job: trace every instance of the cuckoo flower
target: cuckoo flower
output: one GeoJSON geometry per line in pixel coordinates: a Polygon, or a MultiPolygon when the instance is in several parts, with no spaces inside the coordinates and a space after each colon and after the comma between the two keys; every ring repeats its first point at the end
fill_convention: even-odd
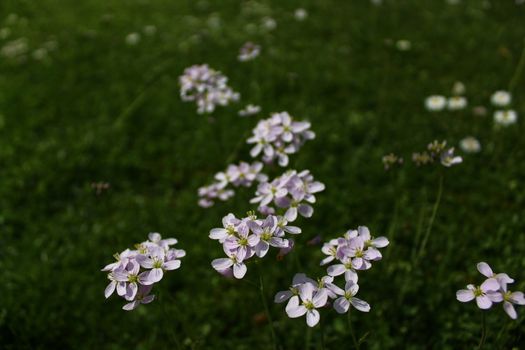
{"type": "Polygon", "coordinates": [[[314,327],[320,320],[320,314],[317,309],[326,306],[328,295],[325,289],[316,289],[316,287],[310,283],[306,283],[298,286],[299,298],[292,298],[289,302],[286,308],[286,312],[290,318],[295,318],[300,317],[306,314],[306,322],[309,327],[314,327]]]}
{"type": "Polygon", "coordinates": [[[479,286],[475,286],[472,284],[467,285],[467,289],[458,290],[456,294],[457,300],[461,302],[467,302],[471,301],[475,299],[477,304],[480,309],[488,309],[492,306],[493,302],[502,302],[502,297],[500,293],[498,293],[500,286],[498,282],[495,278],[490,278],[485,281],[479,286]]]}
{"type": "Polygon", "coordinates": [[[339,294],[341,297],[337,298],[334,303],[334,309],[340,314],[348,312],[351,304],[354,307],[358,310],[364,312],[370,312],[370,305],[366,302],[360,299],[355,297],[359,289],[358,285],[352,281],[348,281],[345,285],[345,289],[343,292],[341,289],[339,294]]]}

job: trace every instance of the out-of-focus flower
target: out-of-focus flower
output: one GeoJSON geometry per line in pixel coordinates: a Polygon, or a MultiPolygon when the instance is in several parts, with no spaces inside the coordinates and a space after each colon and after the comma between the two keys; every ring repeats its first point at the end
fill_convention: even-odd
{"type": "Polygon", "coordinates": [[[33,50],[32,56],[35,60],[40,61],[45,59],[48,57],[48,53],[47,49],[42,47],[43,48],[39,48],[34,51],[33,50]]]}
{"type": "Polygon", "coordinates": [[[504,126],[508,126],[516,123],[517,121],[517,115],[516,111],[512,110],[499,110],[494,112],[494,122],[499,125],[504,126]]]}
{"type": "Polygon", "coordinates": [[[1,48],[0,53],[3,56],[7,58],[15,58],[24,55],[28,52],[29,47],[28,46],[27,39],[25,38],[18,38],[20,39],[13,40],[8,42],[1,48]]]}
{"type": "Polygon", "coordinates": [[[4,40],[8,38],[9,37],[11,33],[11,29],[7,27],[0,29],[0,40],[4,40]]]}
{"type": "Polygon", "coordinates": [[[269,17],[264,17],[262,20],[261,24],[262,28],[268,31],[270,31],[274,30],[277,26],[277,22],[273,18],[269,17]]]}
{"type": "Polygon", "coordinates": [[[446,167],[450,167],[453,165],[462,163],[463,160],[462,157],[454,155],[454,148],[451,148],[441,153],[440,160],[442,165],[446,167]]]}
{"type": "Polygon", "coordinates": [[[473,107],[472,111],[475,116],[479,116],[481,117],[486,115],[487,113],[487,109],[483,106],[477,106],[473,107]]]}
{"type": "Polygon", "coordinates": [[[462,82],[458,81],[456,81],[453,86],[452,89],[453,96],[454,95],[461,95],[465,94],[466,90],[465,86],[462,82]]]}
{"type": "Polygon", "coordinates": [[[506,107],[510,104],[512,100],[512,96],[510,92],[502,90],[497,90],[499,91],[494,92],[491,97],[491,102],[494,106],[499,107],[506,107]]]}
{"type": "Polygon", "coordinates": [[[303,8],[299,8],[295,10],[294,15],[295,19],[299,21],[301,21],[305,20],[308,16],[308,12],[303,8]]]}
{"type": "Polygon", "coordinates": [[[141,37],[139,33],[135,32],[128,34],[125,38],[125,40],[126,44],[130,46],[134,46],[138,44],[140,41],[141,37]]]}
{"type": "Polygon", "coordinates": [[[156,26],[152,25],[146,25],[143,29],[144,34],[149,35],[147,36],[152,36],[156,34],[157,30],[156,26]]]}
{"type": "Polygon", "coordinates": [[[461,96],[452,96],[454,97],[450,97],[447,101],[447,105],[448,109],[453,111],[465,109],[467,105],[467,100],[465,97],[461,96]]]}
{"type": "Polygon", "coordinates": [[[412,161],[418,166],[425,165],[433,162],[433,159],[427,152],[423,152],[421,153],[416,152],[412,154],[412,161]]]}
{"type": "Polygon", "coordinates": [[[285,111],[280,113],[273,113],[270,118],[260,121],[252,131],[253,136],[248,139],[247,143],[255,145],[249,153],[254,158],[263,153],[262,160],[267,163],[270,163],[277,159],[280,166],[284,167],[288,165],[289,161],[289,155],[297,152],[307,140],[315,139],[315,133],[310,130],[311,124],[306,121],[297,121],[285,111]]]}
{"type": "Polygon", "coordinates": [[[395,165],[399,165],[403,164],[403,158],[399,157],[396,155],[392,153],[389,154],[382,157],[382,160],[385,170],[388,170],[395,165]]]}
{"type": "Polygon", "coordinates": [[[244,187],[250,187],[255,181],[259,182],[263,182],[267,181],[267,176],[261,172],[263,168],[263,164],[259,162],[255,162],[251,164],[245,162],[241,162],[237,165],[231,164],[227,167],[226,171],[215,174],[215,181],[209,185],[198,188],[199,202],[200,207],[211,207],[217,199],[225,201],[232,197],[235,192],[231,189],[227,188],[227,186],[231,185],[235,187],[243,186],[244,187]]]}
{"type": "Polygon", "coordinates": [[[425,100],[425,105],[426,109],[433,112],[437,111],[441,111],[446,107],[447,101],[445,97],[440,95],[434,95],[427,97],[425,100]]]}
{"type": "Polygon", "coordinates": [[[256,105],[250,104],[249,103],[246,107],[238,112],[238,115],[242,117],[251,116],[257,114],[261,111],[261,107],[256,105]]]}
{"type": "Polygon", "coordinates": [[[460,142],[460,148],[466,153],[476,153],[480,152],[481,148],[481,145],[479,141],[475,138],[471,136],[470,136],[463,138],[460,142]]]}
{"type": "Polygon", "coordinates": [[[249,61],[254,59],[259,55],[261,51],[261,47],[251,42],[246,42],[240,49],[238,56],[238,61],[243,62],[249,61]]]}
{"type": "Polygon", "coordinates": [[[396,48],[400,51],[408,51],[411,49],[412,45],[410,41],[404,39],[396,41],[396,48]]]}
{"type": "Polygon", "coordinates": [[[212,113],[217,105],[225,106],[232,102],[238,101],[240,97],[239,93],[233,91],[227,84],[228,78],[220,72],[210,68],[207,64],[202,65],[195,65],[185,69],[183,75],[179,77],[179,83],[181,87],[180,95],[183,101],[195,101],[197,104],[197,113],[201,114],[206,113],[212,113]]]}

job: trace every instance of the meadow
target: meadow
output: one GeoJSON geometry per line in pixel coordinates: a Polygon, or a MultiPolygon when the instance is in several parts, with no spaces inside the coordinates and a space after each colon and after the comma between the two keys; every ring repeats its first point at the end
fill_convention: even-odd
{"type": "Polygon", "coordinates": [[[81,0],[1,0],[0,5],[0,315],[0,348],[7,349],[424,349],[525,349],[525,308],[517,306],[518,319],[512,320],[498,303],[488,310],[456,300],[456,291],[483,281],[475,265],[485,260],[496,272],[505,272],[515,279],[512,291],[525,291],[525,144],[523,120],[525,112],[525,5],[521,1],[369,0],[249,0],[81,0]],[[262,259],[251,259],[244,279],[226,278],[213,269],[211,261],[225,256],[222,247],[207,236],[229,212],[241,217],[258,206],[250,203],[257,186],[236,188],[234,197],[205,209],[198,205],[198,191],[231,163],[252,162],[248,138],[260,120],[282,110],[310,124],[317,137],[304,143],[285,168],[274,163],[263,170],[273,179],[287,169],[309,170],[326,188],[317,194],[313,216],[294,221],[302,230],[291,253],[281,257],[273,249],[262,259]],[[371,304],[370,312],[351,312],[351,333],[347,317],[324,307],[319,325],[308,327],[304,319],[288,318],[284,304],[274,304],[274,294],[288,288],[295,273],[324,277],[322,244],[360,226],[367,226],[374,236],[388,237],[389,245],[381,250],[383,257],[359,277],[359,296],[371,304]],[[108,281],[102,268],[113,261],[112,255],[147,239],[150,231],[178,239],[177,248],[187,251],[180,268],[167,274],[155,287],[155,301],[131,311],[122,310],[123,298],[103,296],[108,281]],[[200,115],[194,103],[181,100],[179,79],[186,67],[204,63],[228,77],[228,85],[240,94],[240,100],[200,115]],[[413,152],[422,152],[433,140],[446,141],[464,161],[448,168],[438,162],[419,166],[412,161],[413,152]],[[518,122],[505,126],[495,123],[491,96],[498,90],[510,91],[518,122]],[[430,95],[450,96],[462,84],[468,104],[463,108],[433,112],[424,107],[430,95]],[[238,51],[247,41],[261,46],[261,53],[251,61],[239,62],[238,51]],[[465,152],[459,144],[467,136],[474,136],[482,146],[478,153],[465,152]],[[261,106],[261,113],[241,118],[237,113],[248,104],[261,106]],[[392,152],[404,160],[386,170],[381,158],[392,152]],[[258,285],[263,276],[262,298],[258,285]],[[483,327],[487,335],[480,345],[483,327]]]}

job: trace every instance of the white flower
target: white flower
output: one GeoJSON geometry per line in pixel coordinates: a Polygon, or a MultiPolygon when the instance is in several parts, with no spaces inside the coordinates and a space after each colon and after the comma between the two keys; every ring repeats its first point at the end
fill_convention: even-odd
{"type": "Polygon", "coordinates": [[[253,115],[257,114],[261,111],[261,107],[256,105],[250,104],[248,104],[245,108],[239,111],[238,114],[239,116],[244,117],[253,115]]]}
{"type": "Polygon", "coordinates": [[[345,291],[339,289],[335,291],[342,297],[337,298],[334,303],[334,308],[338,313],[342,314],[348,312],[351,304],[354,307],[358,310],[364,312],[370,312],[370,306],[367,302],[355,297],[360,287],[352,281],[348,281],[345,285],[345,291]]]}
{"type": "Polygon", "coordinates": [[[246,42],[240,49],[238,56],[238,61],[243,62],[249,61],[254,59],[259,55],[261,51],[261,47],[251,42],[246,42]]]}
{"type": "Polygon", "coordinates": [[[277,26],[277,24],[275,20],[273,18],[269,17],[264,17],[262,20],[262,27],[267,30],[270,31],[274,30],[277,26]]]}
{"type": "Polygon", "coordinates": [[[456,81],[453,86],[452,91],[453,94],[456,95],[463,95],[466,91],[465,85],[461,82],[460,81],[456,81]]]}
{"type": "Polygon", "coordinates": [[[328,294],[326,289],[315,290],[317,288],[310,283],[306,283],[298,286],[299,296],[293,296],[288,303],[286,308],[286,312],[290,318],[295,318],[300,317],[306,314],[307,323],[309,327],[314,327],[320,320],[320,313],[315,309],[325,306],[327,302],[328,294]]]}
{"type": "Polygon", "coordinates": [[[499,125],[506,126],[516,123],[517,119],[517,113],[513,110],[499,110],[494,112],[494,122],[499,125]]]}
{"type": "Polygon", "coordinates": [[[48,52],[46,48],[40,48],[34,51],[33,50],[32,56],[34,59],[40,61],[40,60],[44,60],[48,56],[48,52]]]}
{"type": "Polygon", "coordinates": [[[494,92],[491,98],[491,103],[495,106],[500,107],[504,107],[508,106],[511,102],[512,100],[512,96],[510,92],[502,90],[501,90],[494,92]]]}
{"type": "Polygon", "coordinates": [[[295,19],[299,21],[302,21],[308,17],[308,15],[307,11],[303,8],[299,8],[295,10],[294,15],[295,19]]]}
{"type": "Polygon", "coordinates": [[[396,43],[396,48],[400,51],[407,51],[411,49],[411,42],[403,39],[404,40],[398,40],[396,43]]]}
{"type": "Polygon", "coordinates": [[[149,36],[153,36],[157,31],[157,28],[153,25],[148,25],[144,27],[143,30],[144,33],[149,36]]]}
{"type": "Polygon", "coordinates": [[[453,96],[455,97],[450,97],[447,102],[447,105],[448,109],[453,111],[458,110],[464,109],[467,105],[467,100],[465,97],[459,96],[453,96]]]}
{"type": "Polygon", "coordinates": [[[11,29],[6,27],[7,28],[1,28],[0,31],[0,40],[4,40],[4,39],[8,38],[11,33],[11,29]]]}
{"type": "Polygon", "coordinates": [[[440,111],[444,109],[446,105],[446,101],[447,102],[445,97],[440,95],[431,95],[425,99],[425,106],[427,110],[432,111],[440,111]]]}
{"type": "Polygon", "coordinates": [[[141,38],[139,33],[134,32],[129,34],[125,37],[125,41],[127,45],[133,46],[137,44],[140,40],[140,38],[141,38]]]}
{"type": "Polygon", "coordinates": [[[471,136],[470,136],[463,138],[460,142],[460,148],[466,153],[477,153],[481,150],[481,146],[479,141],[475,138],[471,136]]]}

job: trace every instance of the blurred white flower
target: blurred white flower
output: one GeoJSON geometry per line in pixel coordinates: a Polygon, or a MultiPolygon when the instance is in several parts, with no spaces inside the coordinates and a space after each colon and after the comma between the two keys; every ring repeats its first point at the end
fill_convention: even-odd
{"type": "Polygon", "coordinates": [[[262,20],[262,24],[261,24],[263,28],[269,31],[273,30],[277,27],[277,23],[273,18],[269,17],[264,17],[262,20]]]}
{"type": "Polygon", "coordinates": [[[452,91],[453,94],[456,95],[463,95],[466,91],[465,85],[461,82],[460,81],[456,81],[453,86],[452,91]]]}
{"type": "Polygon", "coordinates": [[[0,40],[2,40],[6,39],[10,36],[11,32],[11,29],[6,27],[0,29],[0,40]]]}
{"type": "Polygon", "coordinates": [[[371,2],[372,4],[378,6],[376,5],[380,5],[382,4],[382,0],[371,0],[371,2]]]}
{"type": "Polygon", "coordinates": [[[508,106],[511,102],[512,100],[512,96],[510,92],[502,90],[501,90],[494,92],[491,97],[491,103],[495,106],[500,107],[504,107],[508,106]]]}
{"type": "Polygon", "coordinates": [[[34,51],[33,50],[32,56],[35,60],[39,61],[43,60],[48,57],[48,53],[47,49],[42,47],[43,48],[39,48],[34,51]]]}
{"type": "Polygon", "coordinates": [[[470,136],[463,138],[460,142],[460,148],[466,153],[476,153],[480,152],[481,148],[480,142],[475,138],[471,136],[470,136]]]}
{"type": "Polygon", "coordinates": [[[152,35],[156,34],[157,30],[156,26],[152,25],[148,25],[143,28],[144,35],[145,34],[149,36],[154,36],[152,35]]]}
{"type": "Polygon", "coordinates": [[[305,20],[308,16],[308,15],[307,11],[303,8],[299,8],[295,10],[294,15],[295,19],[299,21],[301,21],[305,20]]]}
{"type": "Polygon", "coordinates": [[[453,111],[458,110],[464,109],[467,105],[467,100],[465,97],[461,96],[453,96],[455,97],[450,97],[447,102],[447,105],[448,109],[453,111]]]}
{"type": "Polygon", "coordinates": [[[9,25],[15,24],[19,19],[19,16],[17,14],[13,13],[12,13],[8,15],[6,19],[6,23],[9,25]]]}
{"type": "Polygon", "coordinates": [[[403,39],[404,40],[398,40],[395,45],[396,45],[396,48],[400,51],[407,51],[411,49],[411,42],[403,39]]]}
{"type": "Polygon", "coordinates": [[[446,106],[447,101],[445,97],[440,95],[431,95],[425,99],[425,106],[427,110],[432,111],[439,111],[443,110],[446,106]]]}
{"type": "Polygon", "coordinates": [[[125,41],[127,45],[133,46],[139,43],[139,42],[141,38],[139,33],[134,32],[129,34],[125,37],[125,41]]]}
{"type": "Polygon", "coordinates": [[[28,50],[28,46],[27,39],[25,38],[21,38],[7,42],[0,51],[1,55],[7,58],[13,58],[26,54],[28,50]]]}
{"type": "Polygon", "coordinates": [[[252,104],[248,104],[245,108],[239,111],[238,114],[239,116],[244,117],[253,115],[257,114],[261,111],[261,107],[252,104]]]}
{"type": "Polygon", "coordinates": [[[238,60],[241,62],[244,62],[252,60],[258,56],[260,54],[261,48],[260,46],[255,44],[251,42],[246,42],[240,49],[238,56],[238,60]]]}
{"type": "Polygon", "coordinates": [[[499,125],[506,126],[513,124],[517,122],[517,115],[516,111],[512,110],[499,110],[494,112],[494,122],[499,125]]]}

